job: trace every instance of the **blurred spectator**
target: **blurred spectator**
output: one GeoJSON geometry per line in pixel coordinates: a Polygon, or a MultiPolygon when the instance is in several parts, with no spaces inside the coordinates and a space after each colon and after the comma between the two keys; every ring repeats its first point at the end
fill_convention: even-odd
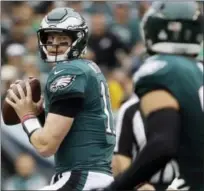
{"type": "Polygon", "coordinates": [[[86,7],[86,12],[88,12],[90,14],[103,13],[108,21],[109,21],[110,18],[111,20],[112,14],[112,7],[110,6],[110,2],[104,1],[92,1],[89,7],[87,9],[86,7]]]}
{"type": "Polygon", "coordinates": [[[152,1],[139,1],[137,2],[138,10],[138,14],[140,21],[143,17],[144,13],[148,10],[152,3],[152,1]]]}
{"type": "Polygon", "coordinates": [[[131,71],[129,72],[124,71],[122,68],[117,68],[107,75],[109,90],[111,102],[112,109],[115,114],[116,114],[122,103],[126,101],[131,96],[133,92],[133,88],[132,73],[131,71]]]}
{"type": "Polygon", "coordinates": [[[120,41],[120,39],[109,31],[107,28],[105,16],[102,14],[98,13],[93,15],[91,20],[92,22],[92,29],[89,40],[88,45],[88,51],[89,49],[87,56],[88,58],[95,61],[100,67],[104,67],[109,69],[110,70],[120,66],[121,64],[119,60],[117,58],[117,53],[120,49],[121,50],[125,51],[128,55],[129,51],[129,50],[128,46],[120,41]]]}
{"type": "Polygon", "coordinates": [[[25,47],[24,46],[20,44],[14,43],[15,44],[11,44],[7,47],[5,53],[6,51],[6,56],[7,60],[6,64],[14,66],[20,70],[21,70],[21,68],[23,60],[23,56],[25,55],[26,51],[25,47]]]}
{"type": "Polygon", "coordinates": [[[40,78],[40,74],[39,67],[38,69],[36,62],[37,64],[37,57],[33,55],[27,55],[29,56],[25,56],[23,60],[23,64],[22,66],[24,67],[22,67],[24,74],[24,78],[26,78],[31,77],[31,76],[39,79],[40,78]]]}
{"type": "Polygon", "coordinates": [[[113,78],[109,78],[108,80],[108,84],[110,96],[112,110],[113,112],[117,112],[117,111],[119,108],[124,98],[124,93],[123,89],[118,81],[114,80],[113,78]]]}
{"type": "Polygon", "coordinates": [[[1,44],[4,43],[7,38],[7,35],[8,31],[6,27],[2,26],[1,27],[1,44]]]}
{"type": "Polygon", "coordinates": [[[4,184],[4,190],[34,190],[42,187],[46,185],[47,183],[47,181],[44,176],[43,176],[36,171],[36,165],[34,160],[32,157],[32,156],[26,154],[22,154],[16,159],[15,164],[16,172],[17,174],[9,178],[8,179],[4,184]]]}
{"type": "Polygon", "coordinates": [[[204,2],[202,1],[197,1],[199,6],[199,9],[203,15],[204,12],[204,2]]]}
{"type": "Polygon", "coordinates": [[[112,22],[112,18],[113,14],[112,6],[111,2],[105,1],[93,1],[91,2],[90,2],[88,7],[85,9],[85,13],[86,11],[91,17],[91,15],[99,13],[104,15],[106,20],[106,24],[108,25],[112,22]]]}
{"type": "Polygon", "coordinates": [[[140,67],[144,62],[147,57],[149,56],[147,52],[145,50],[138,55],[139,56],[134,56],[132,60],[132,62],[130,70],[133,75],[140,67]]]}
{"type": "Polygon", "coordinates": [[[111,22],[110,30],[115,34],[125,43],[132,49],[136,44],[141,42],[141,38],[140,31],[139,21],[136,17],[132,18],[130,14],[131,2],[116,2],[114,8],[114,20],[112,24],[111,22]]]}
{"type": "Polygon", "coordinates": [[[10,65],[4,65],[3,67],[2,65],[1,72],[1,100],[3,100],[5,96],[7,90],[8,90],[11,83],[20,78],[20,73],[17,67],[10,65]]]}
{"type": "Polygon", "coordinates": [[[28,54],[37,55],[38,49],[38,41],[36,32],[32,30],[29,30],[26,35],[25,44],[26,49],[28,54]]]}
{"type": "Polygon", "coordinates": [[[6,61],[5,52],[6,49],[10,44],[15,43],[19,43],[23,44],[25,41],[25,35],[31,26],[33,14],[33,10],[28,3],[29,2],[23,1],[14,1],[10,3],[10,8],[6,8],[10,11],[10,18],[12,19],[12,23],[10,28],[8,29],[8,33],[4,42],[2,45],[2,48],[1,53],[4,61],[6,61]]]}
{"type": "Polygon", "coordinates": [[[30,27],[30,21],[32,21],[33,11],[32,7],[31,7],[27,1],[14,1],[12,2],[11,11],[11,16],[13,20],[22,22],[23,23],[29,27],[30,27]]]}
{"type": "Polygon", "coordinates": [[[34,7],[33,5],[35,14],[41,14],[43,16],[49,12],[53,9],[55,8],[55,2],[53,1],[39,1],[37,4],[35,1],[34,7]]]}
{"type": "Polygon", "coordinates": [[[83,11],[84,13],[84,5],[82,1],[69,1],[68,3],[67,1],[67,6],[74,9],[75,11],[80,13],[80,15],[83,11]]]}
{"type": "Polygon", "coordinates": [[[90,14],[86,12],[85,13],[84,4],[82,1],[68,1],[67,4],[68,7],[72,8],[76,11],[80,13],[86,21],[89,29],[89,31],[91,31],[91,27],[90,14]]]}
{"type": "Polygon", "coordinates": [[[124,93],[123,94],[122,101],[121,99],[120,105],[121,107],[122,102],[126,101],[131,96],[133,92],[133,88],[132,73],[124,70],[121,68],[117,68],[119,69],[114,70],[112,74],[112,79],[116,80],[120,85],[124,93]]]}
{"type": "Polygon", "coordinates": [[[12,24],[12,21],[8,14],[7,14],[9,11],[8,7],[10,6],[10,2],[5,2],[1,4],[1,44],[5,42],[5,41],[8,37],[8,34],[12,24]]]}
{"type": "MultiPolygon", "coordinates": [[[[40,72],[40,68],[39,68],[37,63],[38,63],[39,58],[35,55],[27,54],[29,55],[24,56],[23,58],[22,71],[23,73],[21,78],[27,79],[29,77],[34,77],[40,80],[41,84],[41,85],[42,90],[45,86],[45,84],[47,80],[47,75],[49,74],[42,72],[40,72]]],[[[45,65],[48,63],[44,63],[45,65]]]]}
{"type": "Polygon", "coordinates": [[[40,55],[38,49],[38,41],[36,32],[34,30],[30,30],[27,34],[26,36],[25,47],[27,52],[26,53],[27,56],[36,57],[35,59],[35,63],[36,67],[38,67],[40,71],[41,72],[46,74],[46,73],[50,72],[50,71],[52,67],[49,63],[47,63],[43,62],[41,58],[40,59],[40,55]]]}
{"type": "Polygon", "coordinates": [[[30,2],[28,3],[33,4],[34,16],[33,14],[32,24],[32,28],[35,32],[36,31],[39,29],[40,23],[43,17],[54,8],[55,8],[55,2],[53,1],[38,1],[40,2],[34,1],[36,2],[30,2]]]}
{"type": "Polygon", "coordinates": [[[8,46],[14,43],[23,44],[24,44],[25,40],[25,33],[24,29],[25,31],[24,24],[22,22],[18,21],[19,22],[14,22],[11,27],[9,31],[7,32],[9,32],[6,37],[6,38],[3,43],[1,49],[2,59],[3,57],[4,62],[6,62],[6,52],[5,52],[8,46]]]}

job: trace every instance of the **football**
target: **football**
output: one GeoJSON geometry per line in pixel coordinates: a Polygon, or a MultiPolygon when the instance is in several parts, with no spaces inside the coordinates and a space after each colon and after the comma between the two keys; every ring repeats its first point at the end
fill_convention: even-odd
{"type": "MultiPolygon", "coordinates": [[[[20,121],[20,120],[14,109],[4,100],[2,106],[3,104],[2,111],[2,116],[5,124],[8,125],[15,125],[21,122],[20,121]]],[[[31,87],[32,93],[32,97],[34,102],[38,102],[40,100],[41,94],[41,90],[40,81],[38,79],[34,78],[29,78],[29,82],[31,87]]],[[[18,83],[22,88],[26,96],[26,90],[25,81],[21,80],[18,83]]],[[[19,97],[19,94],[16,86],[14,85],[12,88],[15,94],[19,97]]]]}

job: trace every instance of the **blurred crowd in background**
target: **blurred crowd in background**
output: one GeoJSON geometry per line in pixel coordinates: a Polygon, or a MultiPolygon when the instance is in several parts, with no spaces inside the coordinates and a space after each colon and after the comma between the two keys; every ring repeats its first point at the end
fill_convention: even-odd
{"type": "MultiPolygon", "coordinates": [[[[46,82],[47,76],[53,65],[43,62],[40,58],[38,50],[38,45],[36,32],[40,25],[41,19],[50,11],[56,7],[68,6],[73,8],[83,16],[87,22],[89,27],[89,41],[87,51],[86,58],[94,61],[98,64],[108,80],[113,112],[116,113],[122,103],[130,97],[133,91],[132,78],[133,73],[138,69],[145,56],[145,51],[140,28],[140,22],[144,14],[151,4],[151,1],[137,1],[133,2],[127,1],[122,2],[100,1],[91,2],[71,1],[64,2],[58,1],[33,1],[29,2],[17,1],[3,1],[1,4],[1,66],[1,99],[3,99],[10,83],[17,79],[21,79],[33,76],[41,80],[42,89],[46,82]]],[[[28,154],[22,154],[17,157],[15,163],[11,166],[13,167],[12,176],[6,177],[2,183],[4,189],[11,189],[26,190],[33,189],[33,185],[41,187],[47,183],[48,177],[40,174],[36,169],[37,167],[34,158],[28,154]]]]}
{"type": "Polygon", "coordinates": [[[66,6],[71,7],[83,15],[89,26],[89,40],[86,58],[93,60],[99,65],[108,79],[113,109],[115,112],[119,107],[121,102],[130,96],[132,90],[130,77],[140,64],[140,56],[144,49],[143,46],[140,30],[140,21],[144,13],[152,2],[131,2],[127,1],[121,2],[107,2],[109,1],[89,2],[72,1],[66,2],[55,1],[37,2],[17,2],[2,2],[2,9],[1,16],[2,20],[1,25],[2,35],[1,42],[2,68],[1,72],[3,87],[2,95],[4,95],[11,81],[20,78],[25,78],[28,76],[33,76],[41,79],[42,88],[46,81],[46,78],[52,66],[51,64],[44,63],[39,56],[36,32],[38,29],[42,18],[51,10],[56,7],[66,6]]]}

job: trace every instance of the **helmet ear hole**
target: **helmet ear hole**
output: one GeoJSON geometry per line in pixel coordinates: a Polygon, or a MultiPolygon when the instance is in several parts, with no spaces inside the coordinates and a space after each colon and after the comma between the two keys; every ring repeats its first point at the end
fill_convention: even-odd
{"type": "Polygon", "coordinates": [[[47,57],[45,53],[46,52],[44,52],[42,47],[40,47],[40,54],[42,59],[45,60],[47,59],[47,57]]]}
{"type": "Polygon", "coordinates": [[[76,32],[70,31],[65,33],[67,34],[68,37],[69,35],[70,39],[71,37],[72,43],[77,40],[77,37],[76,32]]]}
{"type": "Polygon", "coordinates": [[[48,33],[43,32],[45,31],[40,31],[39,33],[38,31],[38,36],[40,41],[41,41],[42,44],[46,44],[47,42],[48,37],[48,33]]]}

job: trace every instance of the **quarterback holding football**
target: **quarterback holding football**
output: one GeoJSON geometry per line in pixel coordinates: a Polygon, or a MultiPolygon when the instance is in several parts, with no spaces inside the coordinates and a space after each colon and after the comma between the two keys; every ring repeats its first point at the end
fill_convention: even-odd
{"type": "Polygon", "coordinates": [[[29,138],[30,142],[37,151],[44,157],[55,156],[55,165],[56,173],[53,177],[50,185],[40,190],[58,190],[62,191],[73,190],[89,190],[97,187],[102,188],[110,184],[113,180],[111,168],[111,162],[115,141],[115,136],[109,96],[109,92],[105,78],[96,64],[89,60],[82,59],[81,56],[85,53],[88,36],[88,28],[85,20],[80,14],[69,8],[56,8],[43,18],[40,28],[37,32],[39,47],[42,59],[47,62],[52,62],[57,63],[49,74],[44,92],[45,106],[45,110],[41,110],[39,104],[42,100],[37,104],[32,101],[32,91],[28,81],[26,84],[26,95],[20,85],[16,84],[20,97],[15,95],[11,88],[8,92],[6,102],[13,107],[21,121],[23,127],[29,138]]]}

